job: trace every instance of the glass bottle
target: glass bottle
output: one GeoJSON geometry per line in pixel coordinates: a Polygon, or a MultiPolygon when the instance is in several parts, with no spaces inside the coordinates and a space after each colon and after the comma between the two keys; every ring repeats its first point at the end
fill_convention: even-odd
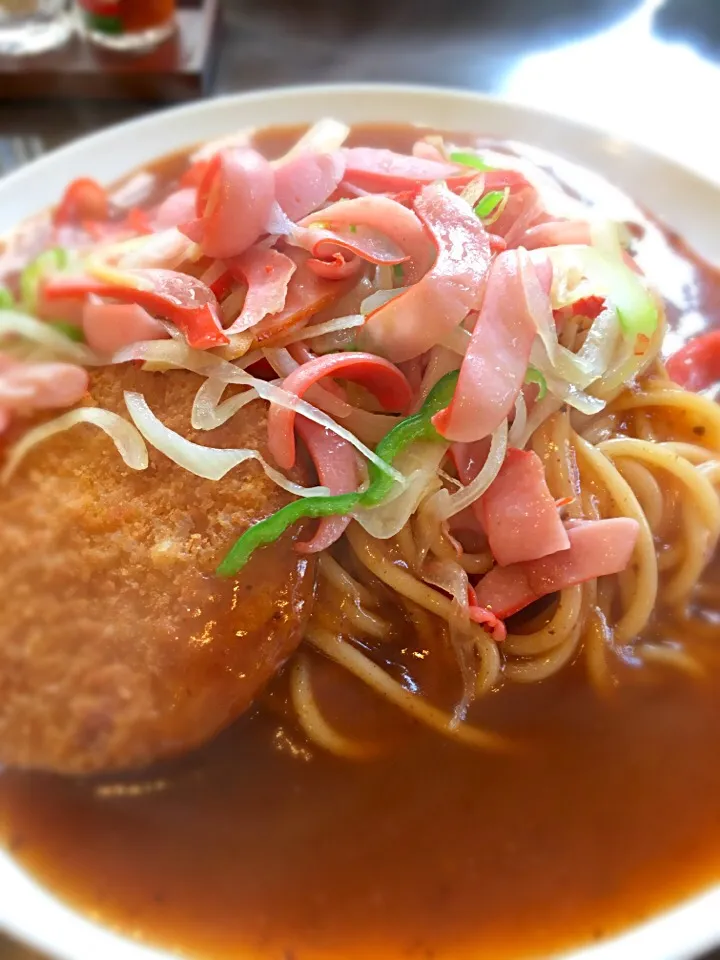
{"type": "Polygon", "coordinates": [[[101,46],[115,50],[140,53],[152,49],[169,38],[175,30],[175,0],[76,0],[85,36],[91,41],[101,46]]]}
{"type": "Polygon", "coordinates": [[[63,45],[69,38],[72,32],[72,24],[67,8],[67,0],[0,0],[0,56],[22,56],[42,53],[63,45]]]}

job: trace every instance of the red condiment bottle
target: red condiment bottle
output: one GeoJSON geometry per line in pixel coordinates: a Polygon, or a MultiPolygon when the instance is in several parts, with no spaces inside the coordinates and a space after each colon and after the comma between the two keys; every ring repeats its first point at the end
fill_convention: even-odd
{"type": "Polygon", "coordinates": [[[141,52],[151,49],[168,39],[175,30],[175,0],[77,0],[85,34],[90,41],[107,48],[130,52],[141,52]]]}

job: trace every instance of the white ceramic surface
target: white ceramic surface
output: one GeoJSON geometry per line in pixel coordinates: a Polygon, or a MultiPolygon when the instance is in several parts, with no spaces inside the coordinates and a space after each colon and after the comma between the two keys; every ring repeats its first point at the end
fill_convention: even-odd
{"type": "MultiPolygon", "coordinates": [[[[603,133],[531,109],[460,91],[380,85],[348,85],[282,89],[240,95],[177,108],[109,129],[49,154],[0,181],[0,236],[24,218],[55,202],[69,179],[88,174],[108,183],[147,160],[202,140],[218,137],[243,127],[299,123],[330,115],[349,122],[415,122],[450,130],[474,131],[536,144],[602,173],[685,235],[697,249],[710,259],[720,263],[720,190],[705,179],[663,157],[603,133]]],[[[59,960],[169,960],[169,955],[121,938],[74,913],[41,888],[8,854],[0,851],[0,927],[59,960]]],[[[720,943],[720,886],[620,937],[599,946],[564,955],[564,960],[687,960],[720,943]]]]}

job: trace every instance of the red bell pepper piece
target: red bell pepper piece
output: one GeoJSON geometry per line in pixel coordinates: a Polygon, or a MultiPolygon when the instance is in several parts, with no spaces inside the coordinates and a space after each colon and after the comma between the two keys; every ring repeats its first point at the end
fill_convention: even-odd
{"type": "Polygon", "coordinates": [[[49,301],[60,298],[83,298],[92,293],[102,297],[108,297],[123,303],[137,303],[154,315],[170,321],[185,335],[188,345],[196,349],[206,349],[227,344],[229,340],[221,326],[217,301],[211,290],[195,277],[164,269],[127,270],[128,277],[151,283],[153,288],[108,283],[85,276],[76,277],[58,275],[48,280],[42,287],[42,295],[49,301]]]}
{"type": "Polygon", "coordinates": [[[692,339],[666,361],[666,369],[672,380],[687,389],[696,392],[705,389],[720,379],[720,330],[715,330],[692,339]]]}
{"type": "Polygon", "coordinates": [[[57,226],[81,223],[83,221],[104,221],[108,219],[109,213],[109,201],[107,192],[104,187],[91,178],[79,178],[70,183],[53,215],[53,222],[57,226]]]}

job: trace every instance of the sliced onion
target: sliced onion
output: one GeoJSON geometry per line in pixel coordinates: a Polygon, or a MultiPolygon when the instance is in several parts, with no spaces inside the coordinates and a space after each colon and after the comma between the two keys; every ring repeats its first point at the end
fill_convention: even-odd
{"type": "MultiPolygon", "coordinates": [[[[601,377],[607,369],[613,356],[620,333],[620,323],[614,306],[610,305],[594,320],[582,348],[576,354],[559,344],[553,314],[533,268],[527,271],[521,266],[528,306],[539,336],[539,342],[534,343],[531,361],[544,375],[548,369],[556,380],[564,380],[573,387],[582,390],[601,377]]],[[[563,271],[554,263],[553,286],[564,287],[563,271]]],[[[576,290],[571,302],[578,298],[576,290]]]]}
{"type": "Polygon", "coordinates": [[[386,303],[405,292],[408,288],[404,287],[400,287],[395,289],[384,289],[378,290],[363,300],[360,305],[361,313],[366,316],[386,303]]]}
{"type": "Polygon", "coordinates": [[[194,429],[207,431],[215,429],[221,426],[234,416],[238,411],[258,397],[257,392],[252,388],[232,396],[222,402],[222,396],[227,386],[220,381],[208,379],[203,382],[195,397],[191,414],[191,424],[194,429]]]}
{"type": "Polygon", "coordinates": [[[616,311],[612,306],[602,311],[593,322],[580,349],[575,356],[580,364],[585,367],[589,379],[574,381],[578,387],[586,387],[604,375],[608,369],[614,356],[621,337],[620,323],[616,311]]]}
{"type": "Polygon", "coordinates": [[[461,326],[457,326],[451,331],[443,336],[441,342],[441,346],[445,347],[459,356],[464,356],[470,344],[472,337],[471,333],[461,326]]]}
{"type": "Polygon", "coordinates": [[[492,434],[490,449],[485,463],[477,475],[467,486],[453,494],[449,494],[447,490],[440,491],[436,497],[435,511],[440,520],[446,520],[470,506],[485,492],[497,475],[505,458],[508,442],[508,425],[506,419],[492,434]]]}
{"type": "Polygon", "coordinates": [[[109,199],[113,206],[122,210],[128,210],[141,204],[148,200],[155,188],[157,180],[156,176],[148,171],[139,171],[110,193],[109,199]]]}
{"type": "Polygon", "coordinates": [[[451,608],[451,615],[448,621],[451,644],[457,660],[463,683],[462,697],[454,709],[451,726],[456,726],[464,720],[478,690],[478,662],[475,652],[472,629],[468,611],[468,574],[457,562],[444,560],[426,560],[423,565],[422,580],[449,594],[454,601],[451,608]]]}
{"type": "Polygon", "coordinates": [[[125,267],[121,268],[114,264],[109,262],[108,258],[115,255],[106,249],[87,256],[84,262],[85,269],[91,276],[108,285],[126,287],[138,290],[150,291],[154,289],[152,282],[145,277],[135,273],[129,273],[125,267]]]}
{"type": "Polygon", "coordinates": [[[623,262],[623,253],[618,224],[612,220],[604,219],[590,219],[590,234],[592,245],[611,261],[623,262]]]}
{"type": "Polygon", "coordinates": [[[354,408],[345,420],[346,427],[365,443],[375,446],[403,417],[380,413],[374,413],[358,408],[354,408]]]}
{"type": "Polygon", "coordinates": [[[135,238],[138,242],[122,253],[118,261],[118,266],[122,269],[163,268],[172,270],[178,267],[182,262],[190,257],[195,245],[176,228],[172,227],[140,238],[135,238]]]}
{"type": "Polygon", "coordinates": [[[9,451],[0,478],[0,482],[6,483],[20,463],[33,448],[44,441],[81,423],[91,424],[103,430],[112,440],[126,465],[135,470],[145,470],[149,462],[146,444],[137,429],[116,413],[101,408],[89,407],[79,407],[28,431],[9,451]]]}
{"type": "Polygon", "coordinates": [[[462,199],[466,200],[469,206],[475,207],[484,193],[485,183],[485,174],[481,172],[475,177],[465,186],[460,195],[462,199]]]}
{"type": "MultiPolygon", "coordinates": [[[[352,413],[354,408],[341,397],[335,395],[316,383],[305,392],[307,399],[320,409],[333,416],[342,419],[346,418],[352,413]]],[[[280,378],[284,378],[297,369],[300,365],[291,355],[286,348],[265,348],[261,350],[270,365],[280,378]]]]}
{"type": "Polygon", "coordinates": [[[444,375],[459,368],[458,354],[442,345],[436,345],[430,351],[420,387],[411,412],[417,412],[424,402],[433,387],[444,375]]]}
{"type": "Polygon", "coordinates": [[[342,146],[349,135],[351,129],[346,124],[331,118],[324,118],[317,122],[307,130],[290,150],[278,160],[272,162],[273,167],[279,166],[301,153],[330,153],[338,149],[342,146]]]}
{"type": "Polygon", "coordinates": [[[86,345],[74,342],[50,324],[42,322],[31,316],[12,310],[0,310],[0,342],[7,337],[17,336],[46,348],[55,357],[71,360],[81,365],[90,366],[99,364],[99,359],[86,345]]]}
{"type": "Polygon", "coordinates": [[[287,349],[283,347],[269,347],[267,348],[261,348],[261,352],[272,368],[278,376],[284,378],[296,370],[300,365],[291,355],[287,349]]]}
{"type": "Polygon", "coordinates": [[[368,509],[359,509],[353,513],[354,517],[371,536],[377,539],[387,539],[393,537],[403,528],[430,490],[432,484],[437,483],[438,471],[448,449],[447,444],[434,443],[416,443],[397,457],[395,464],[407,478],[407,483],[404,489],[395,490],[378,506],[368,509]]]}
{"type": "Polygon", "coordinates": [[[242,311],[247,295],[247,287],[242,285],[230,293],[220,304],[220,309],[222,316],[223,324],[227,326],[231,326],[239,316],[242,311]]]}
{"type": "Polygon", "coordinates": [[[362,314],[356,314],[336,318],[297,330],[290,334],[275,341],[275,346],[284,347],[296,342],[312,339],[325,335],[362,326],[366,320],[362,314]]]}
{"type": "Polygon", "coordinates": [[[551,416],[559,410],[562,405],[562,401],[548,392],[545,397],[535,403],[521,432],[519,429],[513,436],[511,444],[519,449],[524,449],[533,433],[551,416]]]}
{"type": "Polygon", "coordinates": [[[384,264],[378,264],[375,273],[375,286],[377,290],[384,291],[392,290],[394,286],[394,278],[392,265],[384,264]]]}
{"type": "Polygon", "coordinates": [[[269,465],[257,450],[250,448],[240,448],[236,449],[207,447],[190,441],[171,430],[157,418],[151,410],[142,394],[126,390],[124,394],[126,406],[138,430],[153,447],[190,473],[209,480],[218,481],[238,465],[249,460],[257,461],[271,480],[290,493],[302,497],[327,495],[330,491],[325,487],[306,488],[289,480],[281,473],[269,465]]]}
{"type": "Polygon", "coordinates": [[[593,415],[605,408],[605,402],[587,394],[573,383],[558,376],[557,370],[548,360],[541,346],[537,342],[532,346],[530,361],[545,378],[549,393],[586,415],[593,415]]]}
{"type": "Polygon", "coordinates": [[[194,164],[199,161],[209,160],[221,150],[230,147],[250,147],[256,130],[254,127],[247,127],[232,134],[207,142],[199,147],[189,158],[190,164],[194,164]]]}
{"type": "Polygon", "coordinates": [[[516,400],[515,405],[514,419],[508,434],[508,446],[522,449],[518,441],[524,436],[527,421],[527,405],[525,399],[524,393],[520,392],[516,400]]]}
{"type": "Polygon", "coordinates": [[[209,377],[225,383],[234,383],[254,387],[261,398],[302,415],[330,430],[350,443],[367,459],[374,463],[381,471],[398,483],[405,484],[405,477],[366,446],[350,431],[342,427],[326,414],[307,402],[274,385],[249,375],[232,364],[206,352],[194,350],[179,341],[148,341],[127,346],[113,357],[113,364],[137,360],[163,362],[173,367],[189,370],[201,376],[209,377]]]}

